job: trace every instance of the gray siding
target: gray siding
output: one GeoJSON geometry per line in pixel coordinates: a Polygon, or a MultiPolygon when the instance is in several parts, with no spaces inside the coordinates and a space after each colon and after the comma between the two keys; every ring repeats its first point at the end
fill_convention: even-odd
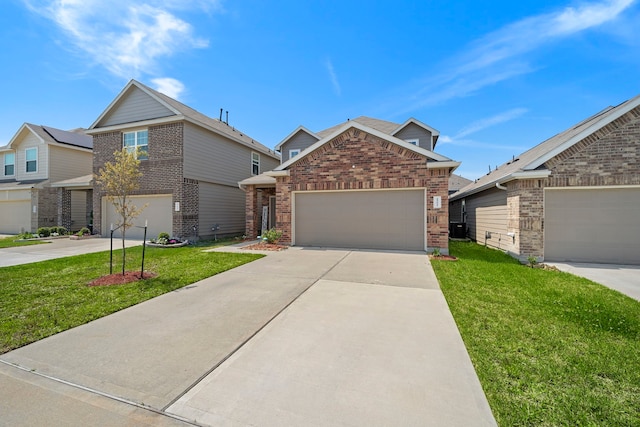
{"type": "Polygon", "coordinates": [[[199,211],[199,236],[203,237],[212,236],[213,234],[212,228],[214,224],[219,224],[218,235],[237,234],[242,234],[245,230],[245,193],[236,186],[236,187],[200,182],[199,185],[199,198],[200,202],[199,211]]]}
{"type": "Polygon", "coordinates": [[[142,91],[137,88],[133,88],[133,90],[124,96],[119,103],[108,115],[101,120],[97,127],[102,127],[145,120],[160,118],[174,115],[174,113],[142,91]]]}
{"type": "MultiPolygon", "coordinates": [[[[224,137],[189,123],[185,123],[184,130],[184,177],[192,179],[236,187],[239,181],[252,176],[251,159],[252,148],[240,144],[224,137]]],[[[279,164],[279,160],[270,157],[263,153],[255,151],[260,154],[260,173],[274,169],[279,164]]]]}
{"type": "Polygon", "coordinates": [[[303,150],[314,144],[318,139],[301,130],[300,130],[281,147],[282,161],[283,163],[289,160],[289,150],[294,149],[298,149],[303,150]]]}
{"type": "Polygon", "coordinates": [[[419,146],[424,149],[431,150],[431,145],[432,135],[430,131],[426,130],[419,126],[413,123],[412,122],[394,136],[402,140],[413,139],[419,139],[419,146]]]}
{"type": "Polygon", "coordinates": [[[497,189],[492,189],[466,198],[467,225],[471,239],[476,240],[478,243],[485,244],[485,233],[490,231],[491,237],[486,239],[487,246],[510,251],[515,252],[516,248],[513,242],[513,238],[507,235],[508,231],[507,226],[507,200],[506,191],[497,189]]]}

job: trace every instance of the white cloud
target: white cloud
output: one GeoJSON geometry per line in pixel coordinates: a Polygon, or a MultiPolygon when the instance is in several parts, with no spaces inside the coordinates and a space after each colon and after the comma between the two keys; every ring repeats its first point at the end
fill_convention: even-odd
{"type": "Polygon", "coordinates": [[[341,87],[340,85],[336,74],[332,63],[330,59],[328,59],[325,63],[332,85],[336,94],[336,95],[340,96],[341,94],[341,87]]]}
{"type": "Polygon", "coordinates": [[[170,97],[178,100],[180,96],[185,88],[184,84],[178,80],[171,78],[156,78],[151,80],[152,84],[154,85],[156,90],[170,97]]]}
{"type": "Polygon", "coordinates": [[[412,88],[411,102],[404,112],[428,105],[434,105],[448,100],[467,96],[480,89],[520,75],[534,71],[537,68],[529,63],[531,59],[525,55],[541,47],[580,32],[588,30],[614,20],[633,4],[637,0],[606,0],[598,2],[585,3],[577,7],[568,7],[559,11],[532,16],[510,24],[486,35],[471,43],[466,51],[451,58],[439,67],[445,71],[435,77],[424,80],[417,87],[412,88]]]}
{"type": "Polygon", "coordinates": [[[528,112],[527,108],[515,108],[490,117],[478,120],[466,126],[456,134],[455,139],[459,139],[482,130],[517,118],[528,112]]]}
{"type": "Polygon", "coordinates": [[[100,65],[116,76],[127,79],[138,78],[144,74],[157,75],[161,69],[158,59],[171,56],[183,50],[207,47],[208,41],[197,37],[191,24],[178,17],[174,12],[182,10],[199,9],[207,11],[219,8],[219,0],[148,0],[140,2],[132,2],[128,0],[23,0],[29,9],[54,22],[62,31],[72,46],[82,55],[86,57],[94,64],[100,65]]]}

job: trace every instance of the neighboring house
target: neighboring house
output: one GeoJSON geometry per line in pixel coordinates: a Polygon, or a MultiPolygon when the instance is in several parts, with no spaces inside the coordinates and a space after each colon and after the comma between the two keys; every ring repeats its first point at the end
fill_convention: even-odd
{"type": "Polygon", "coordinates": [[[267,228],[275,227],[283,232],[281,243],[304,246],[427,251],[438,247],[442,253],[448,253],[448,183],[451,173],[460,164],[433,152],[439,134],[436,130],[413,119],[400,124],[364,117],[359,117],[315,134],[304,127],[299,127],[275,147],[282,152],[283,163],[272,171],[240,182],[240,186],[246,191],[247,207],[246,233],[253,238],[267,228]]]}
{"type": "Polygon", "coordinates": [[[450,216],[452,221],[467,222],[470,237],[478,242],[507,251],[524,262],[531,255],[549,261],[563,261],[640,264],[640,223],[637,216],[640,211],[640,95],[615,107],[610,107],[523,153],[450,197],[450,216]]]}
{"type": "MultiPolygon", "coordinates": [[[[88,131],[94,138],[93,171],[96,175],[105,163],[114,159],[114,153],[125,147],[132,149],[140,148],[146,153],[140,157],[140,169],[143,174],[139,190],[130,200],[138,207],[147,206],[135,222],[135,226],[127,231],[127,237],[142,238],[144,223],[148,224],[148,237],[152,238],[164,231],[176,237],[206,237],[216,235],[243,234],[245,226],[244,193],[238,188],[237,181],[276,167],[279,163],[279,155],[223,121],[210,118],[175,100],[132,79],[91,126],[88,131]]],[[[117,223],[118,218],[112,205],[106,201],[105,195],[97,186],[94,190],[94,233],[109,235],[112,224],[117,223]]]]}
{"type": "Polygon", "coordinates": [[[455,193],[461,189],[472,183],[473,181],[456,174],[452,173],[449,181],[448,190],[449,196],[455,193]]]}
{"type": "Polygon", "coordinates": [[[0,233],[13,234],[24,232],[36,232],[39,227],[63,226],[74,231],[89,224],[91,197],[90,190],[65,191],[56,186],[56,182],[80,177],[92,173],[92,138],[86,135],[82,129],[65,131],[50,127],[24,123],[8,144],[0,149],[0,233]]]}

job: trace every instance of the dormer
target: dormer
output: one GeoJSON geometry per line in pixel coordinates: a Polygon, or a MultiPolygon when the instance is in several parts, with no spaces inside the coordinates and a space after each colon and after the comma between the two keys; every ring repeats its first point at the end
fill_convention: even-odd
{"type": "Polygon", "coordinates": [[[277,145],[276,145],[275,150],[281,153],[281,163],[283,163],[294,157],[321,139],[318,135],[303,126],[300,126],[290,134],[277,145]]]}
{"type": "Polygon", "coordinates": [[[431,151],[435,150],[436,143],[439,136],[439,131],[421,122],[414,118],[410,118],[391,133],[391,135],[424,149],[431,151]]]}

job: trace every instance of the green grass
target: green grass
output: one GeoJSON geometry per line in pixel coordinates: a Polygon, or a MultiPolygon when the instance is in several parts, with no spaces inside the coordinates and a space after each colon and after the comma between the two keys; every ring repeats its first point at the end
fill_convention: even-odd
{"type": "Polygon", "coordinates": [[[32,245],[46,243],[50,243],[44,241],[34,240],[30,240],[16,241],[17,237],[15,236],[0,238],[0,249],[3,248],[22,246],[32,245]]]}
{"type": "Polygon", "coordinates": [[[450,242],[450,252],[459,258],[458,262],[431,261],[498,423],[503,426],[640,426],[640,303],[605,287],[570,274],[526,267],[502,252],[485,248],[475,243],[450,242]]]}
{"type": "MultiPolygon", "coordinates": [[[[101,317],[262,257],[263,255],[209,252],[202,251],[206,244],[171,249],[146,247],[145,270],[155,272],[158,277],[124,285],[101,287],[88,287],[87,283],[96,278],[109,274],[109,252],[94,253],[24,265],[0,268],[0,354],[101,317]]],[[[127,270],[140,269],[142,247],[127,248],[127,270]]],[[[121,251],[114,251],[114,273],[121,271],[121,251]]]]}

